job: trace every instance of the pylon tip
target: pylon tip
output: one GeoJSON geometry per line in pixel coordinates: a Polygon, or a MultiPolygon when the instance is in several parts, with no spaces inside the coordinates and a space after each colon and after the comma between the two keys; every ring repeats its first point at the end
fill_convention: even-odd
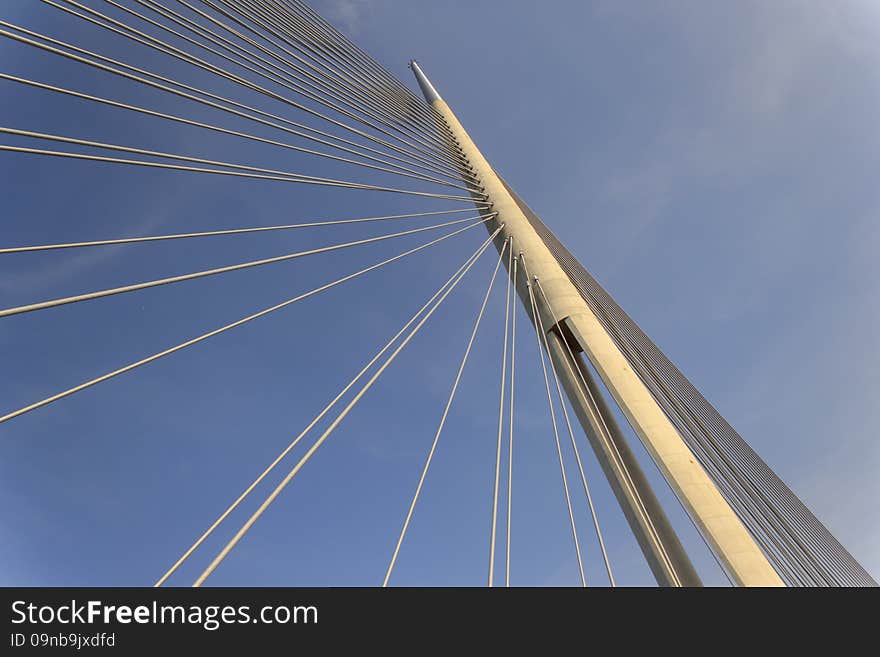
{"type": "Polygon", "coordinates": [[[415,59],[410,61],[410,67],[413,71],[420,88],[427,102],[430,104],[437,100],[441,99],[439,94],[428,79],[415,59]]]}

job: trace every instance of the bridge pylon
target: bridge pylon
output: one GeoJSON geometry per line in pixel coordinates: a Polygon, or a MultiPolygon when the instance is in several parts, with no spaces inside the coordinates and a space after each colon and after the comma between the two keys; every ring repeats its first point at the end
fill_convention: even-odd
{"type": "Polygon", "coordinates": [[[446,123],[452,143],[460,150],[488,197],[494,217],[486,226],[491,232],[504,225],[495,242],[499,248],[509,237],[524,275],[513,282],[531,317],[547,334],[551,354],[569,398],[659,584],[673,586],[699,586],[699,578],[644,475],[626,443],[579,353],[584,353],[733,582],[743,586],[785,586],[778,573],[633,368],[525,213],[530,211],[491,166],[415,61],[410,64],[426,100],[446,123]],[[530,297],[534,298],[539,317],[532,314],[530,297]]]}

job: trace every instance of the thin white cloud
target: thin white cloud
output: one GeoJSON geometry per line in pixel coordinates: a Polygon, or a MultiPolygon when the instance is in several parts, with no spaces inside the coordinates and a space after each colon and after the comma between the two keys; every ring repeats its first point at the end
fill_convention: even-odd
{"type": "MultiPolygon", "coordinates": [[[[75,249],[72,254],[60,252],[61,257],[50,260],[42,260],[40,265],[32,267],[23,267],[0,279],[0,295],[6,290],[29,290],[35,292],[51,289],[53,285],[61,281],[69,280],[108,262],[122,257],[125,249],[109,246],[97,248],[75,249]]],[[[174,213],[164,202],[158,202],[156,207],[148,210],[142,214],[139,220],[130,227],[122,237],[144,235],[165,224],[174,213]]],[[[107,235],[108,240],[118,235],[107,235]]],[[[100,240],[106,236],[95,237],[100,240]]]]}
{"type": "Polygon", "coordinates": [[[370,10],[374,0],[323,0],[319,8],[321,13],[329,19],[335,26],[343,28],[350,35],[354,35],[361,31],[365,18],[365,16],[370,10]]]}

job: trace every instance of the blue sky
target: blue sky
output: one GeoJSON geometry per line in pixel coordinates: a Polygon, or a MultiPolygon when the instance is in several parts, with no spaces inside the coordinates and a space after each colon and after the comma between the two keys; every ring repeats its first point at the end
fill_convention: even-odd
{"type": "MultiPolygon", "coordinates": [[[[880,184],[880,11],[870,3],[401,2],[372,0],[319,2],[318,9],[409,85],[408,58],[417,58],[491,162],[676,364],[875,577],[880,573],[880,450],[877,440],[880,359],[875,341],[880,332],[880,184]]],[[[148,584],[158,577],[484,238],[476,229],[429,252],[0,426],[6,457],[0,460],[0,579],[5,584],[148,584]]],[[[208,582],[229,585],[372,585],[380,583],[492,267],[490,252],[208,582]]],[[[5,153],[0,159],[3,245],[229,228],[457,207],[453,204],[375,193],[68,162],[5,153]]],[[[9,411],[423,242],[416,237],[0,320],[0,399],[9,411]]],[[[495,293],[391,583],[483,585],[487,562],[503,299],[495,293]]],[[[417,221],[0,257],[0,305],[4,307],[334,243],[429,223],[417,221]]],[[[522,330],[518,344],[512,583],[575,585],[578,580],[533,336],[522,330]]],[[[400,180],[119,112],[2,82],[0,104],[4,125],[324,175],[402,184],[400,180]]],[[[256,128],[5,40],[0,43],[2,71],[238,128],[256,128]]],[[[296,117],[293,113],[28,0],[3,4],[3,19],[296,117]]],[[[616,577],[622,584],[651,584],[650,574],[584,442],[582,446],[616,577]]],[[[655,472],[650,473],[707,582],[725,581],[655,472]]],[[[589,583],[605,582],[583,497],[573,487],[589,583]]],[[[188,585],[246,516],[244,512],[205,546],[172,582],[188,585]]],[[[87,2],[116,16],[105,3],[87,2]]]]}

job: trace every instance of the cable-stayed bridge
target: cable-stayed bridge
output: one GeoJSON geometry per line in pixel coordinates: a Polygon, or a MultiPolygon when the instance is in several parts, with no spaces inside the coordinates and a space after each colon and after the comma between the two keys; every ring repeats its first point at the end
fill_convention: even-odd
{"type": "MultiPolygon", "coordinates": [[[[21,59],[39,63],[28,76],[0,70],[2,83],[25,91],[41,111],[101,112],[103,138],[62,117],[54,131],[33,128],[20,112],[2,126],[4,156],[75,167],[86,176],[120,168],[138,175],[213,178],[236,190],[284,189],[286,203],[320,193],[325,216],[283,221],[138,235],[117,232],[79,237],[75,220],[68,240],[0,244],[1,258],[51,257],[72,251],[86,255],[115,247],[170,243],[188,244],[258,235],[317,235],[278,255],[228,249],[228,261],[183,269],[174,275],[147,274],[151,261],[133,262],[137,274],[128,279],[124,268],[108,283],[3,305],[0,321],[65,322],[62,312],[79,308],[85,314],[108,299],[169,292],[186,296],[187,281],[209,279],[219,281],[287,263],[314,270],[314,284],[218,324],[206,323],[184,340],[167,342],[0,412],[0,425],[7,440],[15,440],[17,422],[87,394],[96,397],[123,377],[291,312],[314,313],[307,304],[330,298],[323,321],[358,326],[351,305],[334,308],[333,294],[406,263],[443,272],[376,347],[342,374],[344,382],[313,409],[310,418],[241,490],[230,490],[228,504],[172,556],[154,584],[179,583],[182,568],[198,564],[194,584],[203,585],[282,496],[296,496],[291,484],[370,396],[458,294],[477,289],[465,339],[449,372],[433,431],[417,471],[408,477],[409,492],[378,583],[390,586],[449,426],[478,336],[493,319],[501,325],[496,381],[479,404],[493,428],[475,437],[492,448],[485,580],[491,586],[516,583],[515,542],[520,442],[540,440],[551,445],[560,481],[549,483],[564,509],[580,584],[615,585],[615,553],[603,539],[603,515],[622,515],[656,581],[663,586],[699,586],[703,580],[631,442],[637,436],[731,584],[753,586],[865,586],[877,583],[583,267],[489,163],[417,62],[410,63],[420,94],[395,77],[307,5],[295,0],[40,0],[58,28],[46,34],[21,21],[0,20],[0,32],[21,59]],[[538,432],[517,414],[526,381],[535,382],[547,409],[547,424],[538,432]],[[158,146],[150,134],[134,143],[127,128],[140,120],[174,129],[176,147],[158,146]],[[617,502],[600,509],[591,488],[589,451],[593,454],[617,502]],[[364,206],[388,209],[354,216],[332,213],[334,200],[346,208],[360,194],[364,206]],[[339,270],[320,262],[353,252],[361,265],[339,270]],[[371,260],[362,255],[375,245],[395,246],[390,255],[371,260]],[[588,559],[601,564],[602,580],[587,579],[588,559]],[[56,65],[64,67],[69,83],[39,71],[56,65]],[[492,299],[501,299],[501,319],[491,317],[492,299]],[[486,281],[473,276],[489,263],[486,281]],[[380,206],[376,198],[393,198],[393,205],[380,206]]],[[[371,307],[395,301],[393,292],[365,287],[371,307]]],[[[304,341],[276,349],[311,349],[304,341]]],[[[61,362],[42,370],[52,380],[61,362]]]]}

